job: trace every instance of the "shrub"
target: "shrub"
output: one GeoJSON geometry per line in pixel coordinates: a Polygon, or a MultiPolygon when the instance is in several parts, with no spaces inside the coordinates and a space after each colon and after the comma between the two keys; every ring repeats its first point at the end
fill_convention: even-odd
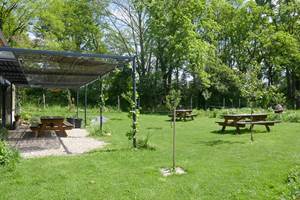
{"type": "Polygon", "coordinates": [[[0,141],[6,140],[8,136],[8,130],[4,128],[1,128],[0,131],[0,141]]]}
{"type": "Polygon", "coordinates": [[[209,112],[209,118],[216,118],[218,114],[219,113],[215,110],[213,110],[209,112]]]}
{"type": "Polygon", "coordinates": [[[287,185],[287,191],[283,193],[282,198],[280,199],[285,200],[295,200],[300,199],[300,166],[297,166],[290,171],[286,181],[287,185]]]}
{"type": "Polygon", "coordinates": [[[34,117],[31,117],[29,122],[31,123],[29,124],[35,124],[33,125],[38,124],[40,123],[40,118],[36,116],[32,116],[34,117]]]}
{"type": "Polygon", "coordinates": [[[111,134],[111,130],[109,128],[105,127],[101,133],[101,131],[99,126],[94,126],[90,128],[89,131],[90,135],[93,136],[110,136],[111,134]]]}
{"type": "Polygon", "coordinates": [[[291,113],[287,114],[286,119],[285,117],[286,120],[284,121],[293,122],[300,122],[300,115],[299,115],[295,112],[293,113],[291,113]]]}
{"type": "Polygon", "coordinates": [[[150,134],[148,134],[145,138],[141,138],[140,140],[140,137],[137,141],[137,148],[140,149],[144,149],[155,150],[155,146],[154,148],[153,146],[149,144],[150,134]]]}
{"type": "Polygon", "coordinates": [[[19,152],[16,150],[12,148],[4,141],[0,141],[0,166],[8,166],[12,168],[14,168],[16,163],[19,159],[19,152]]]}
{"type": "Polygon", "coordinates": [[[298,112],[291,111],[287,111],[287,112],[281,114],[277,114],[273,113],[269,115],[268,119],[271,120],[279,120],[285,122],[299,123],[300,121],[300,114],[296,113],[298,112]]]}

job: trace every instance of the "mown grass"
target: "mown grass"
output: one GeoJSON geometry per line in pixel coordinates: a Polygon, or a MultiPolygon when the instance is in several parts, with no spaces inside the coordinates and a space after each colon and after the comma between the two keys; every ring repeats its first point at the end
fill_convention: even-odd
{"type": "MultiPolygon", "coordinates": [[[[250,143],[250,133],[244,130],[241,135],[235,135],[232,128],[224,134],[218,133],[219,127],[213,122],[217,119],[200,116],[193,121],[177,122],[177,165],[183,167],[188,173],[182,176],[162,177],[159,171],[161,167],[171,167],[171,153],[172,137],[170,123],[167,116],[161,115],[140,115],[140,138],[151,134],[150,143],[156,150],[131,150],[131,143],[125,136],[131,125],[126,113],[107,112],[103,114],[110,119],[104,126],[111,131],[111,136],[104,136],[99,138],[110,143],[105,149],[78,156],[51,157],[21,160],[15,171],[0,171],[0,199],[131,199],[251,199],[279,199],[284,191],[288,190],[286,181],[289,170],[300,164],[300,123],[281,123],[271,128],[271,132],[267,133],[264,127],[257,126],[254,130],[254,142],[250,143]]],[[[63,108],[50,108],[45,111],[36,109],[32,111],[32,115],[46,114],[59,115],[68,111],[63,108]]],[[[89,119],[98,114],[96,109],[89,109],[89,119]]]]}

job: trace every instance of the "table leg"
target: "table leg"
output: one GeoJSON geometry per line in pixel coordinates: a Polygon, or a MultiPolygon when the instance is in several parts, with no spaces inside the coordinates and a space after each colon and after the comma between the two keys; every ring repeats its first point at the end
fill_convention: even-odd
{"type": "Polygon", "coordinates": [[[240,130],[239,126],[236,126],[236,133],[239,134],[240,134],[240,130]]]}
{"type": "Polygon", "coordinates": [[[65,130],[62,123],[61,125],[60,123],[59,128],[61,133],[63,137],[67,137],[66,131],[65,130]]]}
{"type": "Polygon", "coordinates": [[[226,126],[223,126],[221,131],[224,132],[226,128],[226,126]]]}
{"type": "Polygon", "coordinates": [[[250,130],[251,132],[254,126],[254,124],[251,124],[250,126],[250,130]]]}
{"type": "Polygon", "coordinates": [[[269,133],[270,131],[270,129],[268,125],[265,125],[266,128],[269,133]]]}

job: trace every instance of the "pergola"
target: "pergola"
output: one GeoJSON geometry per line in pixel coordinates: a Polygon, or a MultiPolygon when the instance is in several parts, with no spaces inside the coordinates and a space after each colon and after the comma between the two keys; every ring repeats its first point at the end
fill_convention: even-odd
{"type": "MultiPolygon", "coordinates": [[[[2,91],[2,127],[5,127],[6,123],[6,111],[7,101],[6,103],[7,87],[14,85],[24,87],[49,88],[68,88],[77,90],[77,104],[78,102],[78,90],[83,87],[85,88],[85,125],[86,123],[87,91],[87,86],[96,80],[113,70],[118,66],[128,63],[132,63],[133,95],[133,101],[136,102],[136,84],[135,75],[136,69],[135,56],[123,56],[100,54],[95,54],[79,53],[64,51],[32,50],[33,49],[13,48],[5,46],[0,48],[0,83],[2,91]]],[[[135,126],[136,117],[134,113],[133,118],[133,126],[135,126]]],[[[11,112],[11,122],[13,121],[11,112]]]]}

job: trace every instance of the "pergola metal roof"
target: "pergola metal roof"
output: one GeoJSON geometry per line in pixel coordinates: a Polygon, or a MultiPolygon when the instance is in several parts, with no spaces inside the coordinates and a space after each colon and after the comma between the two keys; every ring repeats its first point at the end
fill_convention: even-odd
{"type": "Polygon", "coordinates": [[[60,51],[37,50],[5,47],[0,47],[0,76],[7,80],[13,84],[34,87],[53,88],[78,88],[87,84],[106,74],[114,69],[119,65],[133,60],[133,57],[127,56],[121,56],[101,54],[89,54],[60,51]]]}

